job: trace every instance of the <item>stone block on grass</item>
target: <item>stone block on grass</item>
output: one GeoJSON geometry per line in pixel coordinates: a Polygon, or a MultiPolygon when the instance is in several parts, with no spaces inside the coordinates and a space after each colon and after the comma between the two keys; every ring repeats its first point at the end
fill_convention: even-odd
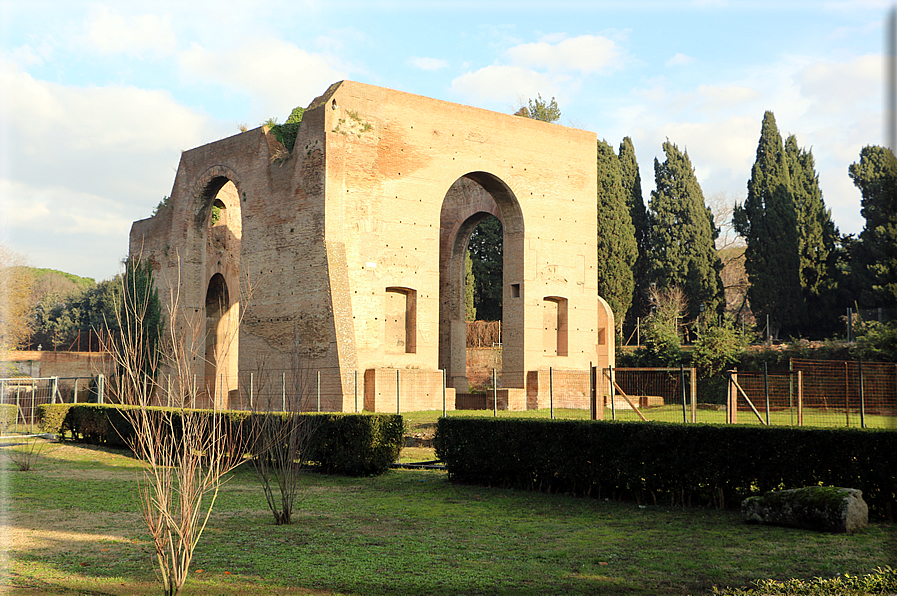
{"type": "Polygon", "coordinates": [[[742,511],[745,522],[785,526],[820,531],[841,533],[854,531],[868,524],[868,507],[862,497],[862,491],[856,489],[832,487],[813,486],[803,488],[768,492],[762,496],[746,498],[742,503],[742,511]]]}

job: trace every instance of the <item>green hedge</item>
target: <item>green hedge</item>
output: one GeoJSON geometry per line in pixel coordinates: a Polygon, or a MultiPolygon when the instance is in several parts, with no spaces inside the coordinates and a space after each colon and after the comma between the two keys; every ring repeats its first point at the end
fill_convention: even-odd
{"type": "MultiPolygon", "coordinates": [[[[308,460],[323,472],[350,475],[383,474],[397,458],[403,443],[403,420],[399,414],[313,414],[300,414],[308,418],[314,431],[308,460]]],[[[133,429],[125,413],[132,406],[85,404],[55,404],[41,406],[39,415],[42,429],[77,441],[117,448],[129,448],[133,437],[133,429]]],[[[215,414],[219,417],[218,424],[238,425],[244,438],[250,437],[258,415],[284,417],[281,413],[254,414],[242,411],[226,411],[215,414]]],[[[178,428],[181,409],[148,408],[149,412],[168,412],[173,416],[172,423],[178,428]]],[[[210,410],[198,410],[211,416],[215,413],[210,410]]]]}
{"type": "Polygon", "coordinates": [[[656,423],[453,417],[439,419],[435,443],[437,456],[446,463],[450,476],[460,482],[614,498],[633,499],[643,502],[737,506],[743,498],[772,490],[821,484],[861,489],[871,511],[893,520],[897,495],[897,433],[885,430],[833,429],[656,423]]]}
{"type": "Polygon", "coordinates": [[[15,426],[17,421],[18,407],[14,404],[0,404],[0,428],[4,431],[8,430],[15,426]]]}

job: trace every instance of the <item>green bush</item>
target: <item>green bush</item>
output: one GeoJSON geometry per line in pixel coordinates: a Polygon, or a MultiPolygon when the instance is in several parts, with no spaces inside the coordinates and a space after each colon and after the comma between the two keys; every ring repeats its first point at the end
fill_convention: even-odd
{"type": "Polygon", "coordinates": [[[69,409],[74,404],[61,403],[57,404],[45,404],[37,407],[37,417],[40,430],[45,433],[61,435],[64,422],[69,409]]]}
{"type": "MultiPolygon", "coordinates": [[[[300,414],[314,420],[314,431],[308,460],[325,473],[356,475],[383,474],[397,458],[403,443],[403,421],[401,416],[393,414],[300,414]]],[[[126,412],[135,406],[86,404],[57,404],[42,406],[41,423],[45,432],[66,433],[75,441],[118,448],[130,448],[134,437],[134,432],[126,412]]],[[[254,429],[253,416],[285,416],[281,413],[252,413],[240,411],[214,412],[210,410],[192,410],[219,417],[215,424],[229,424],[248,441],[254,429]]],[[[182,410],[174,408],[149,407],[149,415],[166,413],[171,414],[175,437],[179,434],[182,410]]]]}
{"type": "Polygon", "coordinates": [[[17,421],[18,407],[14,404],[0,404],[0,430],[4,431],[4,432],[14,427],[17,421]]]}
{"type": "Polygon", "coordinates": [[[351,475],[374,475],[384,473],[397,458],[404,442],[402,416],[395,414],[310,414],[323,420],[315,428],[309,460],[317,462],[323,472],[351,475]]]}
{"type": "Polygon", "coordinates": [[[885,430],[836,429],[592,421],[454,417],[439,419],[435,444],[438,457],[446,462],[451,479],[469,483],[635,500],[641,502],[727,506],[738,506],[743,498],[773,490],[821,484],[861,489],[870,511],[892,519],[897,498],[897,478],[891,472],[897,465],[897,433],[885,430]]]}

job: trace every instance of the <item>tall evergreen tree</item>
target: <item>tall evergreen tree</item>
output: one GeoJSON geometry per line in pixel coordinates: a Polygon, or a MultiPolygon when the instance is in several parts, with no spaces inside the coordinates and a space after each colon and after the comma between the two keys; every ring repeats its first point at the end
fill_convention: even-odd
{"type": "Polygon", "coordinates": [[[836,264],[839,233],[832,219],[830,210],[826,209],[819,184],[812,152],[798,147],[796,137],[792,135],[785,140],[784,150],[791,183],[792,197],[796,212],[796,222],[798,235],[799,267],[800,283],[807,315],[805,332],[825,338],[837,323],[838,293],[836,264]]]}
{"type": "Polygon", "coordinates": [[[465,255],[465,316],[467,321],[476,321],[475,293],[475,279],[473,273],[473,266],[469,250],[465,255]]]}
{"type": "Polygon", "coordinates": [[[649,242],[649,223],[642,192],[639,169],[632,141],[629,137],[625,137],[619,147],[618,157],[621,171],[621,179],[631,220],[634,227],[638,255],[633,269],[634,289],[632,304],[629,313],[629,318],[634,321],[635,317],[645,314],[647,307],[645,282],[645,276],[647,268],[647,257],[649,242]]]}
{"type": "Polygon", "coordinates": [[[502,320],[503,278],[503,228],[500,220],[494,216],[487,216],[477,226],[471,236],[468,245],[468,253],[471,259],[474,290],[473,304],[477,319],[489,321],[502,320]]]}
{"type": "Polygon", "coordinates": [[[790,176],[781,138],[772,112],[767,111],[764,115],[756,156],[748,186],[748,193],[743,205],[736,206],[733,216],[736,231],[747,240],[745,266],[751,286],[747,292],[753,312],[762,324],[768,315],[771,327],[793,333],[804,323],[805,312],[800,280],[800,262],[796,212],[792,195],[790,176]]]}
{"type": "Polygon", "coordinates": [[[849,166],[849,175],[862,194],[861,211],[866,223],[851,257],[852,269],[854,275],[859,305],[866,307],[891,307],[897,303],[897,160],[891,150],[876,146],[866,146],[861,150],[860,161],[849,166]]]}
{"type": "Polygon", "coordinates": [[[719,229],[714,225],[712,212],[705,204],[703,195],[687,153],[681,153],[675,145],[667,141],[662,145],[667,159],[661,164],[656,158],[654,164],[656,190],[652,191],[648,214],[651,243],[648,254],[647,282],[659,288],[670,288],[677,286],[685,292],[688,302],[688,315],[692,320],[700,315],[702,304],[707,311],[720,311],[724,306],[723,287],[720,278],[721,262],[715,248],[715,240],[719,229]]]}
{"type": "Polygon", "coordinates": [[[635,235],[623,186],[619,161],[611,146],[603,140],[598,142],[597,161],[598,189],[597,204],[598,254],[597,265],[599,294],[607,301],[614,313],[616,327],[618,331],[622,329],[622,324],[631,305],[634,287],[633,269],[638,255],[635,235]]]}

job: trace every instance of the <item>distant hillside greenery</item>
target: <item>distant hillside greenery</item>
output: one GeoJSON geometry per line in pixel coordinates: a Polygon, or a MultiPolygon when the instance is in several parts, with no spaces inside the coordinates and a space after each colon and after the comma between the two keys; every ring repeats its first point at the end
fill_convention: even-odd
{"type": "MultiPolygon", "coordinates": [[[[46,268],[18,267],[20,275],[30,280],[30,293],[23,323],[27,328],[20,336],[18,348],[36,350],[78,350],[80,338],[84,350],[91,349],[90,333],[105,329],[109,325],[114,326],[115,319],[114,298],[121,281],[118,277],[98,283],[92,278],[82,277],[61,271],[46,268]]],[[[94,350],[99,348],[98,336],[94,334],[92,344],[94,350]]]]}

